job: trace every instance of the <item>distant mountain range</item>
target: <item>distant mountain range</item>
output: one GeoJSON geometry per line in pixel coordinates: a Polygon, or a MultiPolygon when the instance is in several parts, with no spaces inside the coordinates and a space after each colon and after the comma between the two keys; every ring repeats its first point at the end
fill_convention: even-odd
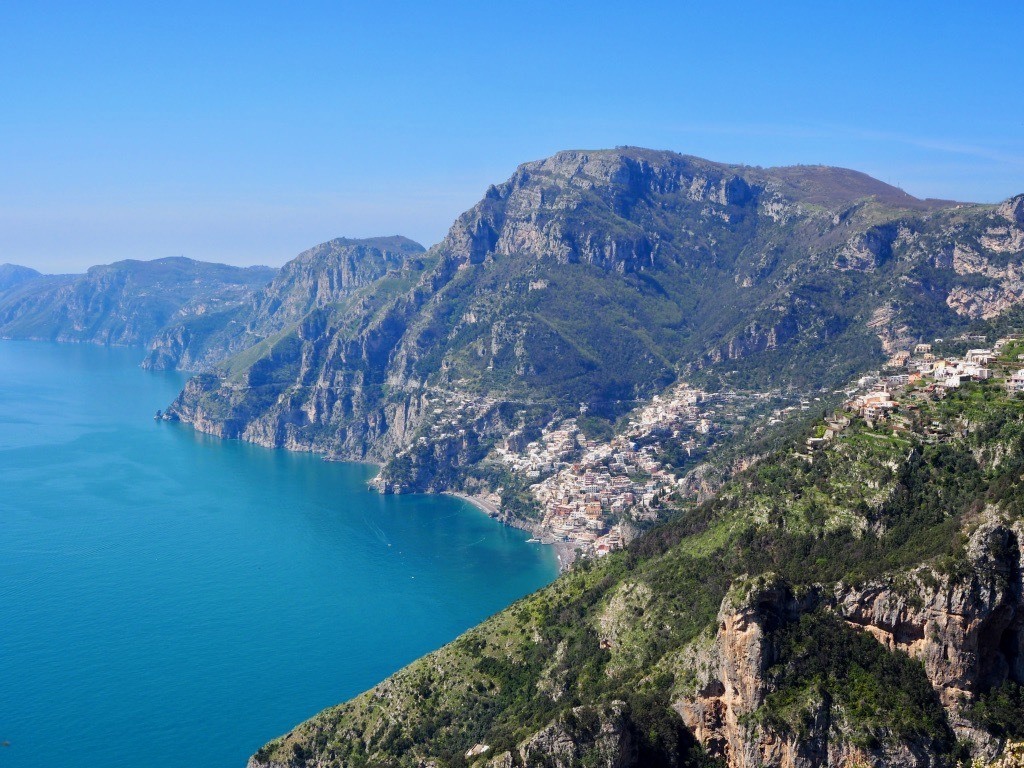
{"type": "Polygon", "coordinates": [[[456,220],[444,240],[427,251],[407,238],[337,239],[303,252],[278,272],[168,259],[94,267],[84,276],[46,276],[11,265],[0,270],[0,336],[149,345],[144,366],[199,371],[167,413],[206,432],[345,458],[383,461],[382,488],[399,491],[460,487],[470,466],[513,428],[533,428],[580,411],[612,420],[682,377],[713,387],[808,390],[835,387],[920,339],[958,331],[1007,311],[1024,295],[1019,259],[1024,195],[995,206],[920,199],[856,171],[818,166],[759,168],[723,164],[662,151],[623,148],[603,151],[570,151],[524,165],[456,220]],[[456,407],[472,412],[472,423],[453,441],[419,440],[456,407]]]}
{"type": "Polygon", "coordinates": [[[90,268],[85,275],[43,275],[31,269],[10,265],[0,265],[0,337],[25,339],[129,345],[145,345],[168,324],[182,319],[218,315],[244,301],[253,290],[268,283],[277,271],[266,267],[241,268],[200,262],[178,257],[147,261],[130,260],[90,268]]]}
{"type": "Polygon", "coordinates": [[[277,273],[170,259],[95,267],[83,276],[43,276],[15,266],[0,271],[0,336],[149,345],[146,367],[200,371],[167,413],[207,432],[339,457],[387,462],[402,453],[401,474],[385,470],[381,485],[394,491],[459,486],[462,465],[471,464],[508,430],[580,411],[613,419],[683,376],[711,386],[814,389],[835,387],[920,338],[950,332],[1006,311],[1024,294],[1018,267],[1024,197],[995,206],[920,199],[856,171],[814,165],[766,169],[716,163],[663,151],[624,148],[604,151],[570,151],[524,165],[458,218],[443,241],[427,251],[406,238],[337,239],[303,252],[277,273]],[[418,439],[459,400],[474,401],[475,423],[454,445],[416,447],[418,439]]]}

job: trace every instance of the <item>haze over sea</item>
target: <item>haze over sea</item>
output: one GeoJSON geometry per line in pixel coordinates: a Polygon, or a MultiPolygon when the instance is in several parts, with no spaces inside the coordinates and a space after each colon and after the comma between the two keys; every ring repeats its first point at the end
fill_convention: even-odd
{"type": "Polygon", "coordinates": [[[558,566],[550,549],[526,543],[527,534],[501,526],[454,497],[382,496],[365,489],[373,468],[209,438],[184,426],[154,421],[151,415],[171,401],[185,377],[141,371],[141,350],[0,341],[0,546],[0,742],[0,767],[240,768],[261,744],[318,711],[364,690],[402,666],[555,577],[558,566]]]}

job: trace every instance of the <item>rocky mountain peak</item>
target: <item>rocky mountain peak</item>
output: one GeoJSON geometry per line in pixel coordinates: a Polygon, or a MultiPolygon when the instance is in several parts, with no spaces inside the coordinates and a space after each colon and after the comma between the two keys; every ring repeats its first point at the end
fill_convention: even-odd
{"type": "Polygon", "coordinates": [[[298,264],[349,257],[351,259],[358,259],[378,252],[399,265],[403,257],[422,253],[426,250],[421,244],[403,236],[385,236],[383,237],[361,238],[339,237],[319,244],[301,253],[286,265],[286,269],[298,264]]]}
{"type": "Polygon", "coordinates": [[[1002,203],[997,209],[997,213],[1012,223],[1024,227],[1024,193],[1011,198],[1002,203]]]}
{"type": "Polygon", "coordinates": [[[23,266],[5,263],[0,265],[0,291],[11,288],[42,276],[39,272],[33,269],[23,266]]]}
{"type": "Polygon", "coordinates": [[[621,147],[610,150],[570,150],[520,165],[506,182],[489,188],[482,201],[458,218],[440,248],[458,266],[483,263],[486,259],[520,255],[566,263],[587,263],[625,274],[651,266],[659,253],[670,249],[664,232],[672,232],[677,242],[681,235],[697,233],[709,245],[720,240],[719,232],[734,232],[747,214],[767,215],[776,222],[791,216],[798,207],[815,206],[842,218],[854,206],[867,203],[910,212],[927,212],[959,205],[949,200],[921,200],[892,185],[851,169],[809,165],[763,168],[719,163],[666,151],[621,147]]]}
{"type": "Polygon", "coordinates": [[[458,218],[440,248],[460,265],[483,263],[487,258],[520,255],[566,263],[590,263],[616,272],[629,272],[649,266],[659,241],[658,211],[667,209],[676,215],[682,209],[696,220],[717,217],[720,223],[731,219],[727,209],[748,206],[756,200],[762,188],[750,182],[734,167],[662,151],[622,148],[614,150],[568,151],[521,165],[507,182],[490,188],[481,202],[458,218]]]}
{"type": "Polygon", "coordinates": [[[260,321],[262,315],[280,312],[281,307],[285,308],[284,317],[290,322],[296,321],[309,310],[338,301],[353,290],[376,280],[391,270],[400,269],[409,258],[422,254],[425,250],[421,244],[401,236],[360,239],[338,238],[325,242],[303,252],[286,264],[265,291],[255,297],[255,321],[260,321]]]}

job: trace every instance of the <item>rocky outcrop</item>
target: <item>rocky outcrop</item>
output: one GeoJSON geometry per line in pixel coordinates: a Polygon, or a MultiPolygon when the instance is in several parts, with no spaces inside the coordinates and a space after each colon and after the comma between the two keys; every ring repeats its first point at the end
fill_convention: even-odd
{"type": "MultiPolygon", "coordinates": [[[[518,764],[526,766],[549,766],[553,768],[572,768],[583,765],[605,768],[630,768],[637,765],[636,745],[632,737],[625,704],[620,701],[614,701],[602,708],[576,707],[517,746],[518,764]]],[[[511,754],[504,754],[488,762],[488,768],[510,768],[513,764],[511,754]]]]}
{"type": "Polygon", "coordinates": [[[839,270],[874,271],[894,255],[894,243],[899,233],[899,224],[894,222],[886,225],[873,227],[861,234],[857,234],[842,246],[836,255],[836,265],[839,270]]]}
{"type": "Polygon", "coordinates": [[[997,214],[1012,224],[1020,228],[1024,228],[1024,193],[1011,198],[998,206],[997,210],[997,214]]]}
{"type": "Polygon", "coordinates": [[[311,312],[341,301],[358,289],[374,283],[390,271],[402,269],[408,260],[425,253],[421,245],[405,237],[396,236],[364,239],[337,238],[303,252],[286,264],[271,284],[252,298],[253,309],[246,321],[247,330],[258,337],[265,337],[299,322],[311,312]]]}
{"type": "Polygon", "coordinates": [[[965,725],[957,715],[960,704],[1007,681],[1024,682],[1024,587],[1022,583],[1024,527],[990,522],[979,527],[968,544],[964,575],[939,576],[926,569],[915,572],[898,590],[890,584],[878,584],[834,595],[834,609],[848,622],[872,634],[889,649],[902,651],[921,661],[944,706],[954,717],[954,722],[965,725]]]}
{"type": "Polygon", "coordinates": [[[993,755],[999,746],[964,717],[963,706],[1007,680],[1024,684],[1024,561],[1021,550],[1024,526],[990,521],[978,527],[970,539],[962,572],[941,576],[925,566],[901,580],[872,583],[859,588],[839,586],[832,593],[814,590],[797,595],[784,583],[769,576],[736,585],[720,610],[715,644],[692,667],[700,672],[697,691],[677,701],[676,708],[696,737],[713,754],[725,758],[730,768],[839,766],[866,762],[886,765],[925,766],[934,764],[935,757],[926,747],[905,742],[884,744],[868,751],[847,739],[822,702],[804,734],[782,732],[752,719],[772,691],[767,671],[777,660],[780,649],[772,645],[771,631],[813,610],[827,610],[877,639],[887,650],[902,652],[920,661],[957,734],[973,742],[982,754],[993,755]]]}
{"type": "Polygon", "coordinates": [[[679,700],[675,705],[685,724],[713,756],[724,758],[731,768],[751,768],[755,766],[840,765],[844,762],[829,762],[827,737],[823,742],[817,721],[814,738],[802,740],[772,732],[759,732],[744,721],[762,706],[770,690],[766,674],[779,652],[770,642],[769,633],[779,625],[796,621],[802,613],[815,609],[821,599],[816,592],[798,598],[785,583],[771,577],[760,577],[751,582],[735,585],[719,611],[716,643],[699,659],[700,685],[696,695],[679,700]]]}
{"type": "Polygon", "coordinates": [[[968,288],[957,287],[951,290],[947,297],[947,305],[959,315],[975,319],[992,319],[1006,312],[1019,303],[1024,294],[1024,283],[1015,280],[1011,283],[1000,287],[968,288]]]}
{"type": "Polygon", "coordinates": [[[963,229],[959,237],[952,233],[945,233],[944,241],[933,246],[936,251],[936,264],[967,278],[962,284],[951,286],[946,299],[947,305],[959,315],[972,318],[992,319],[1009,309],[1024,297],[1024,264],[1020,261],[1024,251],[1024,194],[1004,202],[970,229],[963,229]]]}

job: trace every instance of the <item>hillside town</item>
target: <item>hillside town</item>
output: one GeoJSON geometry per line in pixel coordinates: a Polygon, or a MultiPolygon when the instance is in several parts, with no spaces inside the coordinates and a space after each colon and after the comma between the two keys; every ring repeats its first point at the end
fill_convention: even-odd
{"type": "MultiPolygon", "coordinates": [[[[778,423],[794,412],[815,407],[815,397],[787,403],[779,393],[710,393],[681,383],[634,412],[620,432],[605,441],[588,438],[581,423],[584,417],[562,419],[543,428],[538,438],[523,445],[522,435],[513,432],[493,453],[507,468],[531,481],[529,492],[540,508],[541,521],[535,529],[541,541],[568,543],[585,556],[600,557],[625,545],[634,524],[658,521],[668,503],[694,497],[687,472],[715,441],[735,431],[755,412],[769,424],[778,423]],[[671,461],[665,451],[673,449],[671,461]]],[[[846,392],[847,399],[806,442],[803,455],[812,462],[814,452],[844,431],[857,416],[872,424],[886,422],[898,431],[906,426],[905,408],[913,409],[916,398],[939,398],[966,382],[999,379],[1010,392],[1024,392],[1024,343],[1019,336],[1007,336],[986,347],[980,345],[955,355],[933,353],[933,349],[944,345],[942,338],[893,354],[883,370],[863,376],[846,392]]],[[[954,342],[984,342],[984,337],[963,336],[954,342]]],[[[925,439],[942,439],[936,431],[925,439]]]]}
{"type": "Polygon", "coordinates": [[[602,556],[626,544],[629,523],[657,521],[667,501],[685,498],[692,493],[679,464],[702,456],[715,440],[737,429],[756,408],[764,409],[778,394],[748,393],[709,393],[681,383],[634,413],[620,433],[603,442],[587,438],[577,418],[568,418],[541,431],[541,436],[518,451],[516,433],[495,451],[499,459],[513,471],[536,481],[529,488],[543,515],[538,531],[543,541],[572,543],[585,555],[602,556]],[[672,463],[667,460],[666,449],[670,443],[675,452],[672,463]]]}
{"type": "MultiPolygon", "coordinates": [[[[964,354],[936,356],[932,347],[944,344],[944,339],[937,339],[933,343],[919,343],[913,349],[898,352],[888,360],[884,370],[866,375],[859,379],[840,410],[826,418],[824,426],[819,433],[807,438],[805,458],[812,461],[814,451],[830,441],[851,424],[851,417],[860,416],[870,427],[886,423],[896,433],[909,431],[912,416],[922,400],[939,399],[970,381],[998,381],[1009,393],[1024,393],[1024,342],[1018,334],[997,339],[990,347],[969,348],[964,354]]],[[[923,425],[921,431],[926,441],[933,442],[947,439],[940,425],[923,425]]],[[[966,335],[954,340],[958,342],[985,342],[986,337],[966,335]]]]}

